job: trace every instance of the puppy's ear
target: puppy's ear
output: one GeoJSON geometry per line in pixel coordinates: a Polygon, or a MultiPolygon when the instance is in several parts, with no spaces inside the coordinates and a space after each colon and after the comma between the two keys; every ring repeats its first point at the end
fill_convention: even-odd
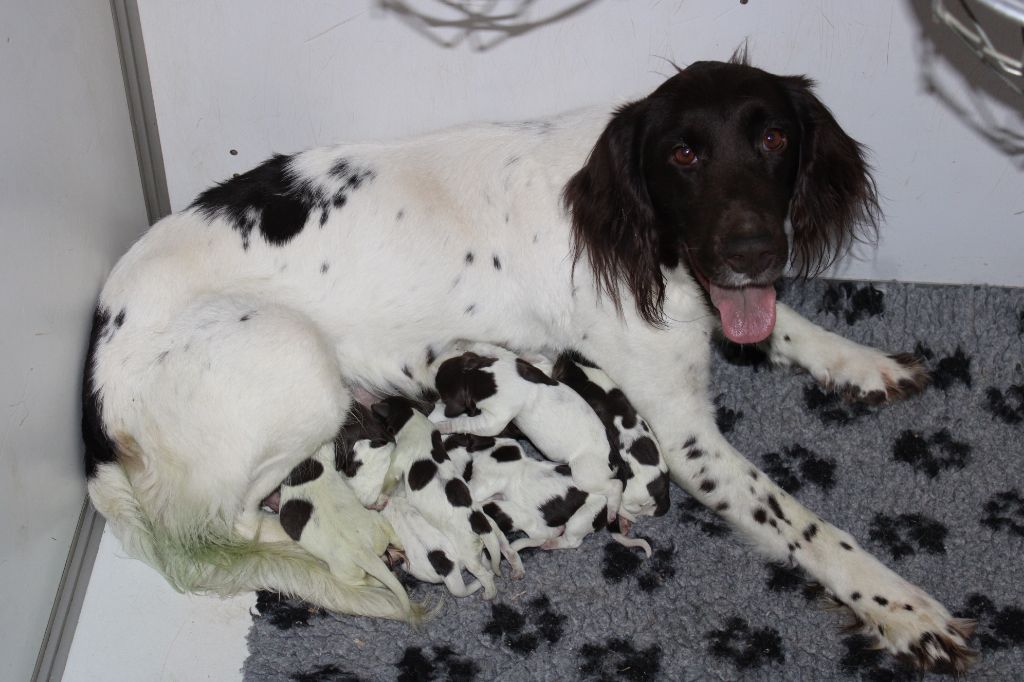
{"type": "Polygon", "coordinates": [[[582,169],[570,179],[563,193],[564,205],[571,215],[574,267],[584,255],[596,277],[600,292],[608,296],[621,311],[623,285],[633,297],[638,313],[651,324],[661,323],[665,284],[659,261],[659,236],[655,213],[645,180],[643,151],[646,134],[648,100],[639,100],[619,108],[601,135],[582,169]]]}
{"type": "Polygon", "coordinates": [[[833,263],[856,240],[871,242],[875,240],[881,215],[876,188],[863,147],[844,132],[828,109],[812,92],[813,81],[800,75],[780,78],[788,92],[801,127],[801,143],[798,176],[790,208],[790,217],[793,229],[793,262],[802,276],[817,274],[833,263]]]}
{"type": "Polygon", "coordinates": [[[389,416],[391,411],[390,406],[386,401],[382,401],[372,404],[371,409],[374,416],[383,421],[386,421],[389,416]]]}

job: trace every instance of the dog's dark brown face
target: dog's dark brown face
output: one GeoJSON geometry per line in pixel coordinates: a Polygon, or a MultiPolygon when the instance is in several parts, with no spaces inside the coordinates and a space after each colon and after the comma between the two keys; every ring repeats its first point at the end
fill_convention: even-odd
{"type": "Polygon", "coordinates": [[[725,336],[739,343],[754,343],[768,338],[775,324],[775,283],[792,262],[805,274],[827,266],[864,227],[874,228],[879,214],[875,190],[861,147],[843,132],[825,106],[812,94],[810,81],[802,77],[772,75],[743,63],[699,62],[679,72],[646,98],[620,108],[606,128],[583,169],[566,185],[565,200],[572,213],[577,260],[585,254],[605,291],[618,302],[621,285],[630,291],[642,316],[653,324],[661,321],[665,281],[662,269],[685,265],[707,292],[720,317],[725,336]],[[787,218],[793,233],[787,236],[787,218]]]}

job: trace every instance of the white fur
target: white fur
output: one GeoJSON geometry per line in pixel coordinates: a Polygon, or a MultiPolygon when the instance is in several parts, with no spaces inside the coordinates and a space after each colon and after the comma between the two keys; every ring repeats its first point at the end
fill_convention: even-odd
{"type": "MultiPolygon", "coordinates": [[[[124,326],[97,344],[91,370],[102,405],[102,424],[118,449],[118,462],[101,464],[89,484],[90,497],[130,552],[157,567],[180,589],[226,592],[262,587],[283,590],[340,611],[406,617],[387,591],[347,586],[287,540],[259,505],[297,464],[334,437],[351,401],[347,384],[376,392],[415,391],[421,386],[427,354],[441,354],[456,338],[495,343],[523,352],[556,353],[572,347],[599,365],[620,385],[657,434],[673,480],[747,534],[761,551],[775,559],[792,559],[869,623],[883,625],[882,646],[901,654],[932,630],[958,647],[966,630],[937,601],[907,583],[759,474],[717,431],[709,392],[710,338],[717,325],[700,288],[684,267],[666,271],[665,325],[657,329],[641,319],[628,300],[620,311],[598,292],[585,258],[572,268],[569,221],[559,196],[567,181],[583,164],[610,115],[599,108],[529,126],[477,125],[394,143],[339,146],[298,154],[289,166],[296,180],[318,189],[338,185],[325,171],[341,157],[374,170],[375,177],[350,193],[346,205],[325,215],[314,209],[301,232],[282,245],[268,243],[255,228],[244,251],[240,234],[222,216],[208,220],[192,209],[158,222],[120,260],[100,294],[99,305],[112,314],[125,310],[124,326]],[[231,541],[237,561],[226,568],[182,560],[209,537],[231,541]],[[885,595],[890,603],[915,603],[914,611],[878,609],[870,600],[850,601],[850,592],[885,595]],[[772,494],[788,519],[771,526],[753,519],[772,494]],[[819,528],[814,540],[789,551],[811,522],[819,528]],[[688,460],[691,438],[706,455],[688,460]],[[705,479],[716,482],[710,495],[699,490],[705,479]],[[840,541],[851,543],[853,551],[837,549],[840,541]]],[[[850,372],[848,346],[812,341],[775,358],[835,381],[850,372]]],[[[880,352],[857,346],[853,378],[870,388],[901,369],[880,352]]],[[[781,307],[771,347],[795,328],[821,338],[817,328],[781,307]]]]}

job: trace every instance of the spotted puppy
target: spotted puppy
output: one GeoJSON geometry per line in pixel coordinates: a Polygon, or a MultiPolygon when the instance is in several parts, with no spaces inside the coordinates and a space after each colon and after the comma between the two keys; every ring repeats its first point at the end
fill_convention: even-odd
{"type": "Polygon", "coordinates": [[[434,527],[448,536],[454,546],[458,562],[480,581],[484,589],[484,597],[489,600],[497,594],[493,577],[480,562],[481,550],[487,549],[493,573],[500,576],[500,559],[503,554],[512,566],[512,578],[523,576],[522,562],[500,530],[473,501],[469,488],[463,479],[458,476],[434,425],[406,399],[395,397],[373,404],[372,411],[380,419],[388,433],[394,436],[396,445],[391,466],[385,478],[385,494],[395,490],[400,480],[410,504],[434,527]]]}
{"type": "Polygon", "coordinates": [[[457,597],[469,596],[482,588],[482,582],[477,578],[466,584],[461,571],[467,567],[461,559],[458,549],[448,536],[436,528],[402,495],[391,497],[382,512],[401,541],[403,549],[404,570],[419,580],[430,583],[444,583],[451,594],[457,597]]]}
{"type": "Polygon", "coordinates": [[[384,479],[390,467],[395,443],[368,407],[356,401],[350,410],[349,417],[335,440],[335,465],[344,475],[363,506],[373,509],[383,509],[387,503],[387,496],[383,494],[384,479]]]}
{"type": "Polygon", "coordinates": [[[335,452],[332,444],[326,444],[315,455],[296,466],[281,485],[279,520],[286,533],[312,555],[324,561],[335,578],[350,586],[378,591],[381,585],[392,592],[412,622],[423,616],[422,605],[411,602],[404,588],[380,557],[385,554],[390,546],[401,547],[401,540],[381,514],[364,508],[349,485],[335,467],[335,452]]]}
{"type": "Polygon", "coordinates": [[[656,438],[646,422],[636,411],[621,389],[601,370],[578,354],[566,353],[559,357],[553,369],[552,376],[573,389],[586,401],[604,424],[610,447],[609,455],[613,469],[624,485],[619,521],[624,533],[628,533],[630,524],[642,516],[660,516],[665,514],[670,506],[668,467],[656,438]]]}
{"type": "MultiPolygon", "coordinates": [[[[443,443],[451,459],[469,485],[473,496],[504,533],[523,532],[528,536],[511,543],[517,551],[531,547],[546,549],[566,549],[578,547],[588,534],[607,527],[606,498],[600,495],[583,492],[574,485],[569,465],[538,460],[525,455],[517,441],[507,438],[494,438],[461,433],[448,436],[443,443]]],[[[639,547],[650,557],[652,548],[645,540],[630,538],[616,531],[611,534],[616,541],[628,547],[639,547]]]]}
{"type": "Polygon", "coordinates": [[[535,366],[505,349],[488,344],[470,344],[464,352],[441,360],[436,368],[435,386],[445,406],[445,419],[437,424],[442,433],[464,432],[483,436],[497,436],[512,422],[547,458],[570,466],[577,487],[586,492],[604,496],[608,502],[607,517],[609,524],[616,519],[622,496],[622,483],[616,478],[608,463],[608,444],[603,425],[583,399],[570,388],[553,379],[535,366]]]}

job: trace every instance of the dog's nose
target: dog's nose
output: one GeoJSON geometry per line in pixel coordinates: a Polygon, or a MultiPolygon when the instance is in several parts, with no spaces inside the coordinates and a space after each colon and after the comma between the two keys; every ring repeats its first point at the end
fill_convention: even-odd
{"type": "Polygon", "coordinates": [[[720,254],[725,262],[733,271],[753,277],[761,274],[770,269],[775,263],[775,253],[771,239],[766,236],[745,236],[741,237],[733,237],[723,242],[720,248],[720,254]]]}

